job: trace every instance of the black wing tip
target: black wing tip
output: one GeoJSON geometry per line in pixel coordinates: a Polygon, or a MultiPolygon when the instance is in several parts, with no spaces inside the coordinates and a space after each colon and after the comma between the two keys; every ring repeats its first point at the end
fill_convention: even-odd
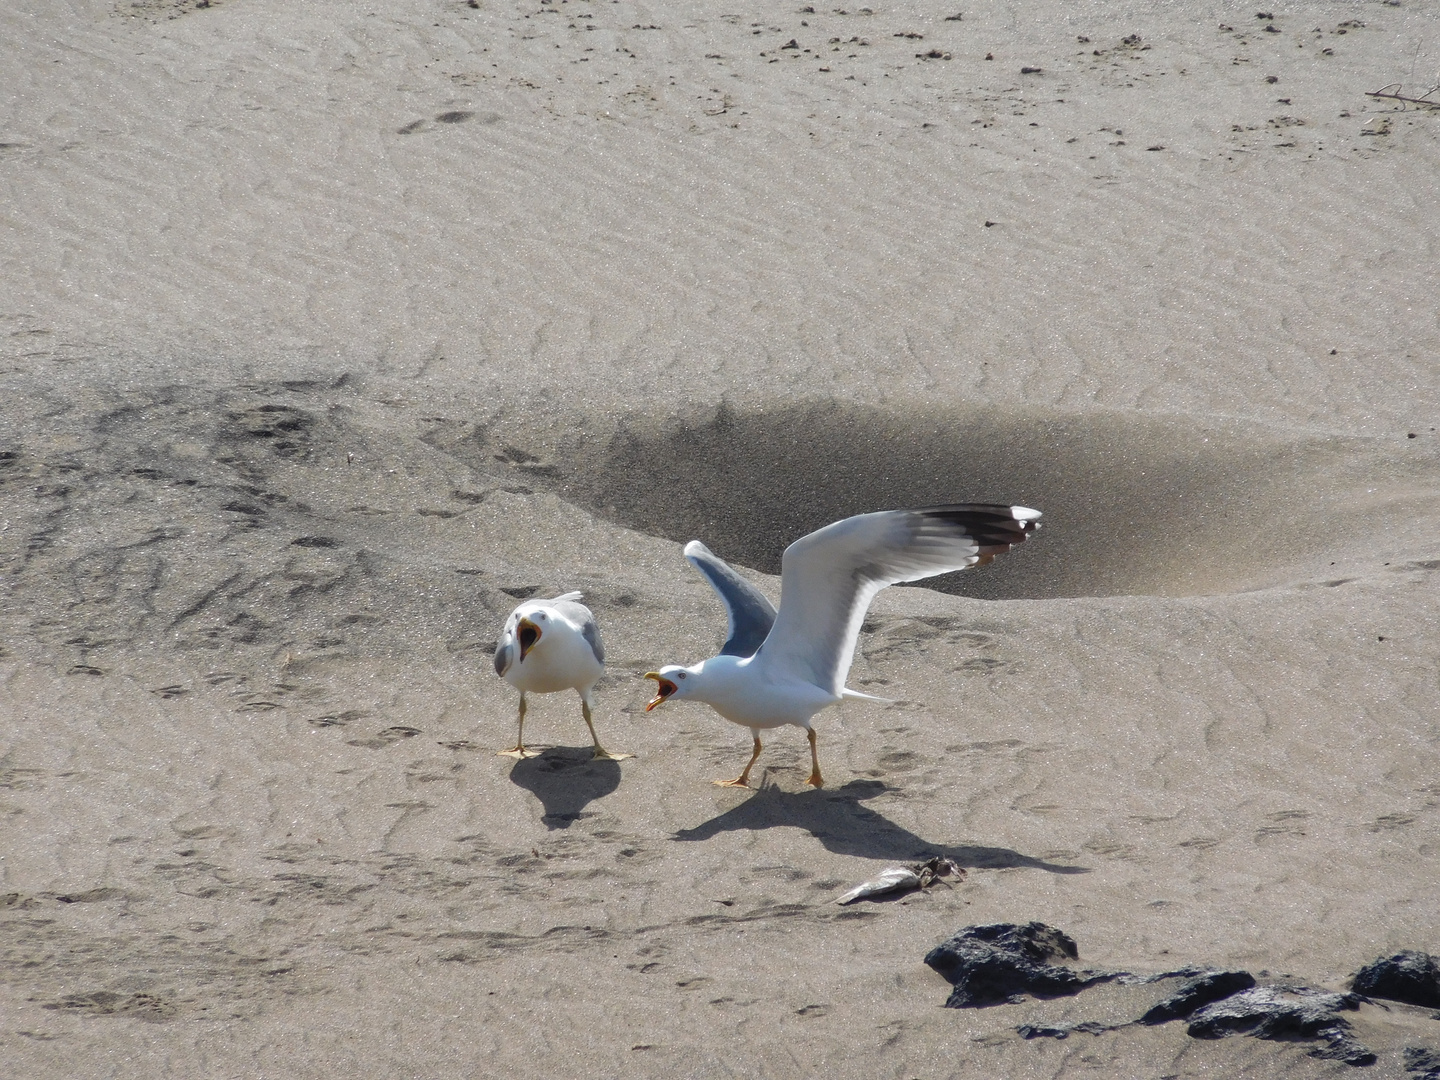
{"type": "Polygon", "coordinates": [[[1037,521],[1043,516],[1041,512],[1033,508],[1012,504],[957,503],[955,504],[940,504],[914,508],[909,512],[931,516],[942,516],[946,517],[963,515],[990,516],[1022,522],[1037,521]]]}
{"type": "Polygon", "coordinates": [[[1003,553],[1021,543],[1041,527],[1041,512],[1025,506],[996,504],[947,504],[914,509],[911,513],[961,529],[977,543],[983,562],[988,562],[994,555],[1003,553]]]}

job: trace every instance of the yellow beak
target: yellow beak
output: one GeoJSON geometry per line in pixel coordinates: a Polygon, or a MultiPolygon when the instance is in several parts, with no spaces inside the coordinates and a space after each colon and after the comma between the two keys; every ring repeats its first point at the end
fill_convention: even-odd
{"type": "Polygon", "coordinates": [[[678,688],[674,682],[661,676],[658,672],[649,672],[643,676],[647,679],[654,679],[657,683],[657,696],[647,704],[645,711],[649,712],[662,703],[670,696],[677,692],[678,688]]]}
{"type": "Polygon", "coordinates": [[[540,628],[528,619],[522,618],[517,625],[516,634],[519,644],[519,658],[522,663],[527,654],[538,642],[542,636],[540,628]]]}

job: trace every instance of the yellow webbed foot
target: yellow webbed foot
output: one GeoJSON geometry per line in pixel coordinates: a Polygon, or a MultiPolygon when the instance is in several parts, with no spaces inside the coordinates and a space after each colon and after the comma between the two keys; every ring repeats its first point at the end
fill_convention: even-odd
{"type": "Polygon", "coordinates": [[[606,750],[602,747],[596,745],[592,756],[592,760],[598,760],[619,761],[633,758],[635,755],[623,753],[613,753],[606,750]]]}
{"type": "Polygon", "coordinates": [[[502,750],[497,752],[496,756],[505,756],[523,760],[529,758],[539,756],[541,752],[518,744],[516,747],[506,750],[502,750]]]}
{"type": "Polygon", "coordinates": [[[816,734],[813,729],[807,729],[807,735],[812,757],[812,772],[806,782],[811,786],[817,788],[823,787],[823,781],[818,763],[817,742],[816,734]]]}
{"type": "Polygon", "coordinates": [[[762,746],[757,730],[753,737],[753,753],[746,766],[738,778],[734,780],[717,780],[712,782],[717,786],[728,787],[749,788],[748,780],[749,774],[761,752],[762,746]]]}

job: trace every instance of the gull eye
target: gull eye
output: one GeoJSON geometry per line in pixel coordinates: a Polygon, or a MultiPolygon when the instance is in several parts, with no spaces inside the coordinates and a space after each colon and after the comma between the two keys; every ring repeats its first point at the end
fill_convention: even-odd
{"type": "Polygon", "coordinates": [[[681,673],[677,673],[677,677],[682,680],[683,680],[687,677],[687,673],[683,672],[679,672],[681,673]]]}

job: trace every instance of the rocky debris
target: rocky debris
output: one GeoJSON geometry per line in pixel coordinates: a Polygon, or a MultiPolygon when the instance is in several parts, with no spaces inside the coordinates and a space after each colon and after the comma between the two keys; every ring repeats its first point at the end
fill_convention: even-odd
{"type": "Polygon", "coordinates": [[[1189,1016],[1199,1008],[1224,999],[1238,992],[1252,988],[1256,985],[1254,976],[1243,970],[1208,971],[1188,979],[1180,988],[1147,1011],[1137,1022],[1146,1025],[1155,1025],[1189,1016]]]}
{"type": "Polygon", "coordinates": [[[1404,1051],[1404,1066],[1414,1080],[1440,1080],[1440,1052],[1420,1047],[1407,1047],[1404,1051]]]}
{"type": "Polygon", "coordinates": [[[1354,993],[1428,1007],[1440,1007],[1440,959],[1427,953],[1406,950],[1389,957],[1378,959],[1361,969],[1354,979],[1351,988],[1354,993]]]}
{"type": "Polygon", "coordinates": [[[953,989],[945,1004],[949,1008],[976,1008],[1021,1000],[1025,994],[1041,997],[1070,996],[1095,983],[1116,978],[1121,972],[1078,972],[1052,962],[1079,959],[1075,941],[1061,931],[1036,921],[1023,925],[1003,923],[966,927],[925,955],[924,962],[952,984],[953,989]]]}
{"type": "Polygon", "coordinates": [[[1054,1025],[1038,1025],[1026,1024],[1018,1025],[1015,1030],[1024,1039],[1044,1038],[1065,1039],[1073,1032],[1081,1032],[1094,1035],[1098,1035],[1127,1025],[1106,1024],[1094,1021],[1083,1021],[1075,1023],[1065,1023],[1054,1025]]]}
{"type": "MultiPolygon", "coordinates": [[[[1018,1002],[1027,994],[1042,998],[1072,996],[1093,985],[1111,980],[1134,986],[1181,978],[1181,985],[1135,1020],[1118,1022],[1089,1021],[1018,1025],[1014,1030],[1024,1039],[1049,1038],[1062,1040],[1077,1032],[1095,1035],[1133,1025],[1153,1026],[1187,1018],[1190,1037],[1213,1040],[1239,1034],[1270,1040],[1319,1043],[1307,1051],[1312,1057],[1360,1066],[1376,1063],[1376,1054],[1353,1037],[1350,1024],[1340,1013],[1357,1010],[1362,999],[1361,986],[1373,987],[1366,992],[1427,1005],[1431,999],[1422,996],[1435,970],[1435,959],[1422,953],[1402,953],[1366,968],[1356,979],[1354,992],[1344,993],[1291,984],[1259,985],[1251,972],[1190,967],[1152,975],[1075,969],[1060,965],[1079,959],[1075,941],[1059,929],[1037,922],[1021,925],[1004,923],[965,927],[926,955],[924,962],[953,984],[946,1008],[976,1008],[1018,1002]],[[1375,971],[1404,975],[1373,981],[1375,971]]],[[[1440,1053],[1413,1047],[1406,1050],[1405,1065],[1417,1080],[1440,1080],[1440,1053]]]]}
{"type": "Polygon", "coordinates": [[[1355,1066],[1374,1064],[1376,1055],[1349,1035],[1349,1023],[1338,1015],[1341,1010],[1357,1010],[1361,998],[1355,993],[1335,993],[1307,987],[1275,985],[1247,989],[1202,1007],[1192,1014],[1187,1034],[1196,1038],[1215,1039],[1241,1033],[1268,1040],[1320,1040],[1326,1045],[1309,1051],[1311,1056],[1342,1061],[1355,1066]]]}

